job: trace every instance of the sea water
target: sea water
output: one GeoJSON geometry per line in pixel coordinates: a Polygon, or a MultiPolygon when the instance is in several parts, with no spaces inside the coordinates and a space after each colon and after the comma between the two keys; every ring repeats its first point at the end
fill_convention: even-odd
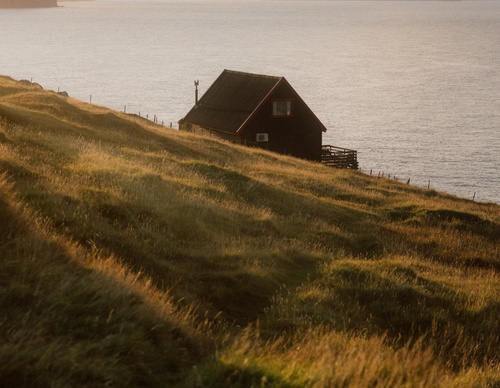
{"type": "Polygon", "coordinates": [[[389,174],[412,184],[482,201],[500,202],[500,1],[248,1],[158,0],[96,1],[59,2],[59,9],[0,10],[0,74],[40,83],[47,89],[66,91],[73,97],[130,113],[139,113],[174,129],[194,103],[194,80],[199,80],[201,95],[224,69],[230,69],[285,77],[328,129],[323,138],[323,143],[357,150],[360,167],[366,172],[389,174]]]}

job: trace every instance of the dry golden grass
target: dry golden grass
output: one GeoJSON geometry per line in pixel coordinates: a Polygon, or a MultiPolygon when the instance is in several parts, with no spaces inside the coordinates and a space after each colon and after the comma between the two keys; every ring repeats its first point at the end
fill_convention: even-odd
{"type": "Polygon", "coordinates": [[[350,171],[332,170],[321,165],[156,126],[139,118],[93,106],[1,77],[0,82],[0,308],[0,381],[16,386],[313,386],[317,387],[378,386],[499,386],[500,332],[500,208],[494,204],[483,204],[350,171]]]}

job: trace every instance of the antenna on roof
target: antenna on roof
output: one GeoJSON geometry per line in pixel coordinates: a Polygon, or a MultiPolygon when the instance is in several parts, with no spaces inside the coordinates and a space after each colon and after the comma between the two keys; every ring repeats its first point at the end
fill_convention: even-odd
{"type": "Polygon", "coordinates": [[[199,106],[198,105],[198,92],[199,80],[195,80],[194,82],[195,90],[195,107],[199,106]]]}

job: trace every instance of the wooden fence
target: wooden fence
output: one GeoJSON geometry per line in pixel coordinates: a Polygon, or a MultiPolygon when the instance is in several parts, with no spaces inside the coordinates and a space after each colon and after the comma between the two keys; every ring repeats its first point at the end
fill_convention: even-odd
{"type": "Polygon", "coordinates": [[[333,167],[338,168],[354,169],[356,170],[359,168],[357,158],[357,151],[334,146],[330,145],[322,145],[322,155],[321,160],[323,164],[333,167]]]}

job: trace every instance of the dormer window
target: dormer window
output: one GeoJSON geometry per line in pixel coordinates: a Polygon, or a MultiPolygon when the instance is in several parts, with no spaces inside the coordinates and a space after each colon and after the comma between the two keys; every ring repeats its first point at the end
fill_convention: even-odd
{"type": "Polygon", "coordinates": [[[281,117],[290,116],[291,116],[291,112],[292,102],[291,100],[276,100],[274,101],[273,102],[273,116],[281,117]]]}

